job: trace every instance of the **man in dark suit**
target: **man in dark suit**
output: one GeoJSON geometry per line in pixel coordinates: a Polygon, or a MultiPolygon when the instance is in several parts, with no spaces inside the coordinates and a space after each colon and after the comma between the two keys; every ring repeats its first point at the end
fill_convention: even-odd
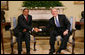
{"type": "Polygon", "coordinates": [[[26,7],[23,11],[23,15],[22,13],[18,18],[18,23],[16,27],[13,31],[14,31],[14,35],[16,36],[18,44],[18,54],[21,54],[22,48],[22,40],[26,40],[25,41],[26,46],[27,54],[30,54],[30,31],[34,30],[36,29],[32,28],[32,16],[28,14],[29,12],[29,11],[26,7]]]}
{"type": "Polygon", "coordinates": [[[61,36],[63,39],[60,46],[59,51],[58,49],[57,53],[60,53],[62,49],[66,49],[67,45],[67,42],[69,38],[69,33],[70,35],[69,31],[70,33],[70,23],[66,17],[65,15],[60,15],[58,14],[58,10],[55,8],[54,7],[51,11],[51,12],[53,16],[49,21],[49,23],[46,28],[38,29],[37,27],[37,32],[40,31],[45,31],[50,30],[50,51],[49,54],[53,54],[55,51],[55,46],[54,48],[56,37],[56,36],[61,35],[61,36]],[[52,29],[50,29],[50,28],[51,28],[52,29]]]}

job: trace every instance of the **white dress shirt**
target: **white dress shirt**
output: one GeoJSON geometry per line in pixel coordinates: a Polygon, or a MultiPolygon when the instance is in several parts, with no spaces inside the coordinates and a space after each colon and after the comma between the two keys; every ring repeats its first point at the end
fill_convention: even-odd
{"type": "Polygon", "coordinates": [[[26,20],[26,16],[24,14],[24,16],[26,20]]]}

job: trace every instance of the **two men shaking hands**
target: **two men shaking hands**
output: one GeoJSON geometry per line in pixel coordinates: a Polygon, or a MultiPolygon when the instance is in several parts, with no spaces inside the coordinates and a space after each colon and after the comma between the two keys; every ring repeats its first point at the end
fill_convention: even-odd
{"type": "Polygon", "coordinates": [[[16,29],[15,32],[16,34],[15,35],[17,36],[18,42],[18,53],[21,54],[22,48],[21,44],[22,46],[21,40],[24,34],[24,38],[26,42],[26,45],[27,53],[30,54],[30,34],[27,32],[32,31],[38,32],[41,31],[45,31],[49,30],[51,31],[49,31],[50,33],[50,42],[49,40],[50,47],[49,54],[53,54],[55,51],[55,46],[54,48],[56,37],[56,36],[60,35],[63,39],[61,42],[60,48],[58,49],[57,53],[58,53],[62,52],[60,51],[67,48],[67,42],[69,38],[70,26],[71,25],[69,21],[68,20],[65,15],[61,14],[58,14],[58,10],[55,8],[51,9],[51,14],[54,16],[49,19],[49,24],[46,25],[46,28],[40,28],[40,29],[36,27],[37,28],[31,28],[32,24],[32,16],[27,14],[29,13],[29,11],[27,8],[23,10],[23,14],[21,14],[18,18],[18,24],[16,28],[14,29],[16,29]],[[51,27],[52,29],[51,30],[50,29],[51,27]],[[17,29],[17,33],[16,31],[17,29]]]}
{"type": "Polygon", "coordinates": [[[37,32],[42,31],[42,29],[40,29],[36,27],[37,28],[33,28],[34,31],[37,32]]]}
{"type": "MultiPolygon", "coordinates": [[[[41,31],[41,29],[35,28],[33,28],[33,31],[37,32],[41,31]]],[[[24,29],[23,32],[26,32],[28,30],[24,29]]]]}

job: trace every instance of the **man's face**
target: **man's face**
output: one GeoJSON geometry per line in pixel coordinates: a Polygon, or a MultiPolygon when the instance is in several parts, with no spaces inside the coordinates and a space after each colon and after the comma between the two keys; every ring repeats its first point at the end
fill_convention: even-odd
{"type": "Polygon", "coordinates": [[[30,11],[26,9],[26,10],[23,11],[23,13],[26,17],[27,16],[29,12],[30,11]]]}
{"type": "Polygon", "coordinates": [[[51,12],[54,17],[58,15],[58,11],[56,9],[52,9],[51,12]]]}

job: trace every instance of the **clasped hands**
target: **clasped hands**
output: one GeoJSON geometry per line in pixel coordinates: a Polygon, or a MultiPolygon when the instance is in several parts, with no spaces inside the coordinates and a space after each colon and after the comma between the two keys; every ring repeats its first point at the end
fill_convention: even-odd
{"type": "MultiPolygon", "coordinates": [[[[32,31],[39,32],[40,30],[40,29],[35,27],[35,29],[34,27],[32,31]]],[[[28,30],[24,29],[23,32],[26,32],[28,30]]]]}
{"type": "Polygon", "coordinates": [[[33,31],[38,32],[41,30],[38,28],[33,28],[33,31]]]}
{"type": "MultiPolygon", "coordinates": [[[[33,31],[38,32],[43,30],[39,30],[41,29],[35,27],[34,29],[33,27],[33,31]]],[[[68,34],[68,30],[64,31],[63,35],[67,35],[68,34]]],[[[26,32],[28,30],[24,29],[23,32],[26,32]]]]}

